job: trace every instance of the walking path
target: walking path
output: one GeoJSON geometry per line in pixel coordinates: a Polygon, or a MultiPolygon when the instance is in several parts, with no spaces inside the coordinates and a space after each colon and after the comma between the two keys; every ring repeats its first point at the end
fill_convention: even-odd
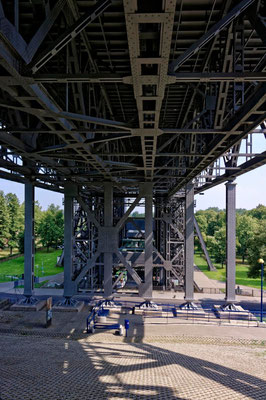
{"type": "MultiPolygon", "coordinates": [[[[199,288],[205,289],[216,290],[221,290],[221,289],[225,290],[226,284],[227,283],[223,282],[217,280],[211,279],[204,274],[200,269],[196,267],[194,271],[194,279],[199,288]]],[[[260,289],[254,288],[248,286],[240,285],[236,285],[243,293],[248,295],[250,292],[250,296],[259,297],[261,293],[260,289]]],[[[265,295],[266,294],[266,290],[264,290],[265,295]]]]}
{"type": "Polygon", "coordinates": [[[202,271],[197,268],[197,269],[194,270],[194,280],[199,287],[202,288],[221,288],[221,287],[225,288],[225,283],[219,282],[219,284],[218,285],[218,281],[215,281],[207,277],[202,271]],[[222,287],[221,285],[222,283],[222,287]]]}

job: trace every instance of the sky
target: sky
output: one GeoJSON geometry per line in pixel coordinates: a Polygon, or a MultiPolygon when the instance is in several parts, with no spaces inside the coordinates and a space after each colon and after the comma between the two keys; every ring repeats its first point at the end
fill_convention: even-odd
{"type": "MultiPolygon", "coordinates": [[[[236,190],[236,207],[241,208],[250,209],[254,208],[259,204],[266,205],[266,165],[264,165],[239,177],[234,181],[237,183],[236,190]]],[[[225,184],[223,183],[213,188],[206,190],[203,195],[196,195],[196,210],[202,209],[206,209],[209,207],[217,207],[221,209],[225,209],[225,184]]],[[[43,210],[46,210],[48,206],[53,203],[63,209],[63,195],[52,191],[36,188],[35,195],[35,199],[38,200],[43,210]]],[[[24,185],[22,184],[0,179],[0,189],[6,194],[10,192],[14,193],[19,197],[20,202],[24,202],[24,185]]],[[[260,153],[265,150],[266,146],[265,147],[266,140],[264,135],[255,134],[253,137],[253,153],[260,153]]],[[[245,151],[245,149],[241,147],[240,153],[245,151]]],[[[245,160],[241,160],[242,163],[245,160]]]]}
{"type": "MultiPolygon", "coordinates": [[[[247,173],[239,177],[234,181],[237,183],[236,190],[236,207],[249,209],[254,208],[259,204],[266,205],[266,165],[265,165],[247,173]]],[[[206,209],[209,207],[218,207],[221,209],[225,209],[225,184],[223,183],[213,188],[205,191],[203,195],[195,195],[196,203],[196,210],[202,209],[206,209]]],[[[44,189],[36,188],[35,195],[35,199],[38,200],[43,210],[47,209],[48,205],[52,203],[63,208],[62,202],[63,198],[63,195],[50,191],[44,189]]],[[[0,190],[3,190],[5,194],[11,192],[16,194],[22,203],[24,200],[24,185],[22,184],[0,179],[0,190]]]]}
{"type": "MultiPolygon", "coordinates": [[[[266,165],[265,165],[238,177],[234,182],[237,183],[236,190],[236,208],[241,208],[250,209],[254,208],[259,204],[266,205],[266,165]]],[[[225,187],[225,182],[213,188],[206,190],[203,195],[195,195],[196,205],[196,210],[202,209],[206,209],[209,207],[217,207],[221,209],[225,208],[225,199],[226,194],[225,187]]]]}

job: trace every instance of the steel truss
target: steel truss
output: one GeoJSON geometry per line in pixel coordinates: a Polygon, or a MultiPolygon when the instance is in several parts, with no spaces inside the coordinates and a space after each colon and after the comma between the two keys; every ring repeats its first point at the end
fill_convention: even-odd
{"type": "Polygon", "coordinates": [[[193,181],[195,194],[233,178],[266,163],[265,151],[256,154],[252,150],[252,132],[265,135],[266,103],[265,2],[252,0],[232,1],[214,0],[200,4],[197,0],[163,1],[99,0],[80,1],[66,0],[42,2],[4,0],[0,2],[0,177],[64,193],[70,235],[66,234],[65,241],[76,243],[72,250],[66,249],[67,270],[69,274],[66,290],[70,295],[78,288],[95,288],[104,281],[105,291],[110,293],[113,287],[108,282],[112,265],[123,264],[132,275],[143,294],[151,295],[148,288],[128,261],[130,256],[121,252],[118,246],[125,234],[123,228],[129,214],[122,209],[126,198],[134,199],[130,213],[143,196],[147,213],[147,230],[152,234],[152,198],[155,205],[156,214],[155,245],[145,237],[146,250],[142,257],[145,279],[151,283],[151,264],[156,265],[159,278],[168,287],[173,276],[183,285],[187,258],[183,239],[192,245],[186,235],[188,207],[186,203],[187,191],[193,181]],[[111,229],[118,243],[113,243],[114,252],[105,244],[106,232],[111,229]],[[110,201],[106,203],[105,192],[110,201]]]}
{"type": "MultiPolygon", "coordinates": [[[[144,231],[139,228],[138,223],[130,214],[142,201],[141,194],[129,203],[129,207],[126,212],[124,199],[120,197],[114,198],[112,210],[113,216],[113,226],[106,226],[106,199],[100,196],[88,197],[78,194],[74,188],[72,192],[77,193],[73,196],[73,216],[72,239],[73,247],[71,277],[72,284],[71,293],[78,291],[94,291],[103,289],[105,280],[104,272],[105,260],[105,254],[112,253],[111,266],[112,285],[109,289],[111,295],[115,289],[114,268],[118,267],[128,271],[129,275],[135,282],[140,292],[141,286],[145,282],[144,278],[146,266],[145,251],[147,244],[145,237],[148,223],[146,216],[144,231]],[[134,250],[123,248],[123,239],[128,238],[126,227],[127,220],[134,224],[137,231],[136,238],[143,240],[144,246],[134,250]]],[[[184,200],[174,196],[168,203],[156,202],[155,206],[156,214],[153,227],[152,260],[152,266],[153,288],[171,289],[174,280],[181,291],[184,287],[184,274],[185,216],[184,200]]],[[[145,200],[146,187],[140,190],[145,200]]]]}
{"type": "MultiPolygon", "coordinates": [[[[2,129],[0,133],[1,147],[23,160],[19,168],[1,155],[1,176],[22,182],[32,178],[36,186],[63,191],[65,177],[84,187],[89,193],[92,183],[95,190],[101,190],[102,182],[111,181],[120,192],[131,195],[140,182],[152,181],[155,195],[170,197],[207,167],[211,176],[211,166],[219,156],[230,151],[234,153],[238,152],[239,142],[265,120],[265,19],[263,6],[251,0],[219,2],[203,6],[200,12],[196,3],[166,1],[152,6],[128,1],[110,1],[92,2],[85,8],[83,2],[78,3],[68,0],[37,6],[27,4],[28,0],[17,3],[14,13],[19,19],[13,19],[13,3],[8,0],[2,4],[0,60],[0,96],[2,129]],[[30,30],[26,29],[28,17],[38,21],[30,30]],[[207,18],[204,28],[198,23],[199,12],[207,18]],[[198,33],[184,40],[188,27],[192,33],[195,25],[198,33]],[[113,19],[114,12],[118,19],[113,19]]],[[[237,156],[233,156],[225,167],[227,172],[236,165],[237,156]]],[[[252,169],[266,162],[263,155],[252,162],[252,169]]]]}

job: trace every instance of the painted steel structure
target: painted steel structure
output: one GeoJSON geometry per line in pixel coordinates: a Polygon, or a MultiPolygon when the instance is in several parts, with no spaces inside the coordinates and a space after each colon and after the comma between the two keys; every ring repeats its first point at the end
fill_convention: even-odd
{"type": "Polygon", "coordinates": [[[265,135],[266,103],[266,6],[264,0],[152,0],[47,0],[4,0],[0,5],[0,177],[25,184],[26,213],[25,294],[30,299],[33,290],[34,250],[33,242],[34,186],[65,193],[65,212],[64,265],[66,302],[71,303],[71,298],[80,288],[95,289],[102,284],[106,296],[110,296],[116,284],[113,280],[113,267],[124,265],[143,297],[151,297],[155,274],[164,286],[170,287],[173,279],[185,288],[185,300],[193,302],[194,194],[226,181],[227,205],[227,278],[226,301],[231,304],[234,300],[234,266],[235,190],[234,178],[265,163],[265,151],[259,154],[252,151],[252,136],[254,132],[265,135]],[[141,202],[145,203],[145,233],[139,232],[145,244],[145,251],[131,252],[122,248],[126,222],[134,208],[141,202]]]}

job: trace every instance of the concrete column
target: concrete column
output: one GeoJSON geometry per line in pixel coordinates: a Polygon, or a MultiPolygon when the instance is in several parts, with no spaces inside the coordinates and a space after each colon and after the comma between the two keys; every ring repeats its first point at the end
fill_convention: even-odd
{"type": "Polygon", "coordinates": [[[192,302],[194,298],[194,186],[192,182],[189,182],[186,186],[185,209],[185,300],[188,302],[192,302]]]}
{"type": "MultiPolygon", "coordinates": [[[[113,188],[112,183],[106,183],[104,189],[104,227],[113,227],[113,188]]],[[[112,295],[112,279],[113,259],[113,252],[104,252],[104,294],[107,298],[112,295]]],[[[108,240],[108,237],[106,235],[105,240],[108,240]]]]}
{"type": "Polygon", "coordinates": [[[236,201],[235,197],[236,187],[236,183],[229,181],[226,185],[226,298],[225,298],[228,303],[233,303],[235,300],[235,277],[236,267],[235,263],[236,253],[236,201]]]}
{"type": "Polygon", "coordinates": [[[72,297],[75,293],[74,282],[72,281],[73,267],[73,241],[74,237],[73,226],[73,201],[76,190],[76,187],[70,183],[65,183],[64,202],[64,297],[68,299],[72,297]]]}
{"type": "Polygon", "coordinates": [[[34,257],[35,253],[34,230],[34,187],[32,183],[25,183],[25,225],[24,248],[24,296],[29,298],[32,296],[34,287],[34,257]]]}
{"type": "Polygon", "coordinates": [[[152,183],[146,183],[143,187],[143,191],[145,199],[145,272],[144,270],[145,281],[139,289],[139,294],[143,297],[148,298],[152,298],[153,274],[153,217],[152,213],[153,201],[153,187],[152,183]]]}

